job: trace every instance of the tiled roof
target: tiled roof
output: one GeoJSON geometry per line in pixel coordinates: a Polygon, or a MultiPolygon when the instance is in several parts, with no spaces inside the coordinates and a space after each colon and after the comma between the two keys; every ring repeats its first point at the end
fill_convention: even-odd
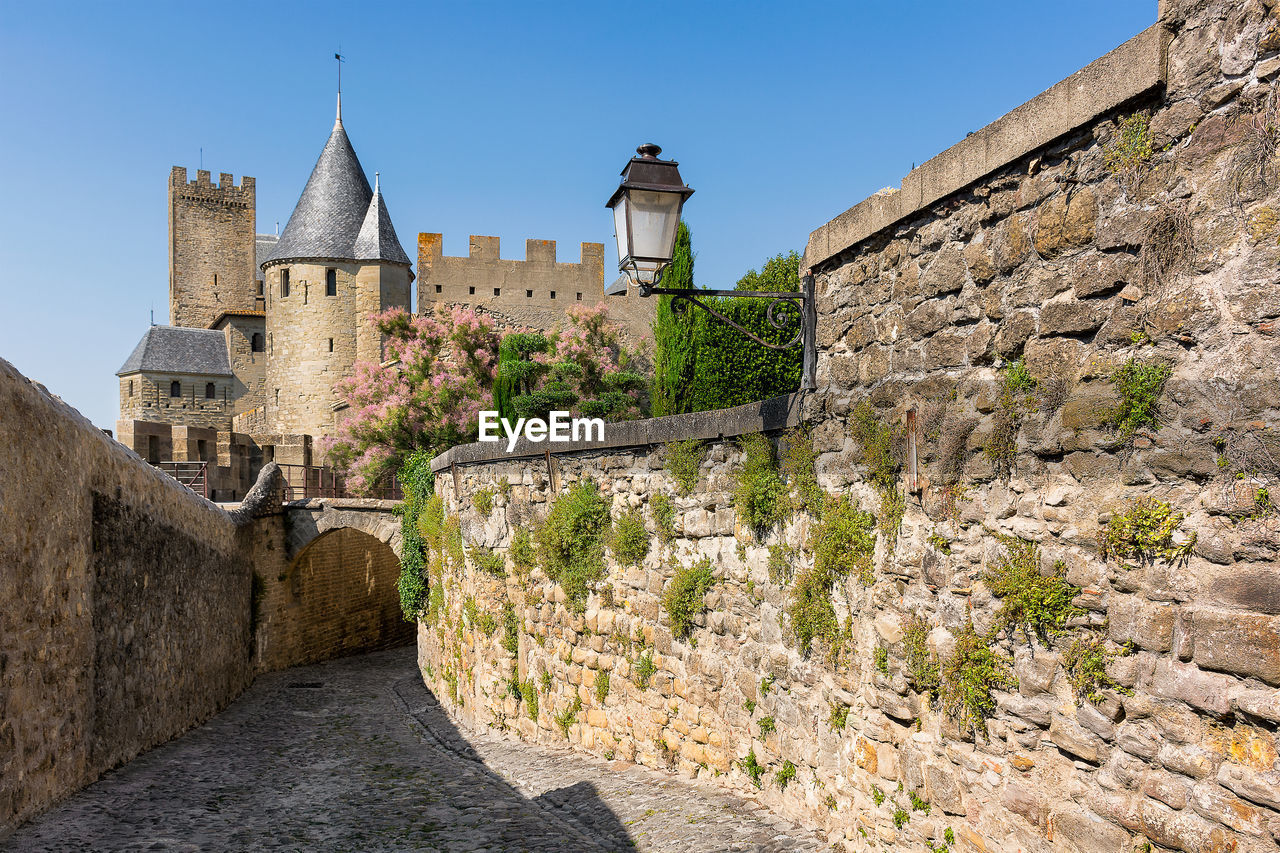
{"type": "Polygon", "coordinates": [[[354,260],[373,260],[409,264],[410,260],[401,245],[395,232],[384,200],[379,188],[375,186],[375,190],[363,222],[354,244],[354,260]]]}
{"type": "Polygon", "coordinates": [[[210,376],[232,376],[224,333],[220,331],[182,327],[153,326],[148,329],[131,355],[117,372],[118,376],[141,371],[195,374],[210,376]]]}
{"type": "Polygon", "coordinates": [[[279,240],[265,262],[301,258],[321,258],[354,259],[354,245],[366,216],[373,192],[340,120],[335,124],[330,136],[316,163],[300,198],[279,240]]]}

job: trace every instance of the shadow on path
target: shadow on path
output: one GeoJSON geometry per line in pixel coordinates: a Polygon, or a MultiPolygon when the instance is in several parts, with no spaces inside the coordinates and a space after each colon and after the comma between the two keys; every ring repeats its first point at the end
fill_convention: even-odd
{"type": "Polygon", "coordinates": [[[15,832],[4,846],[15,851],[153,850],[498,851],[622,851],[634,848],[626,829],[601,800],[591,782],[582,782],[530,799],[485,766],[418,678],[411,646],[262,676],[237,702],[203,726],[149,752],[104,777],[15,832]]]}

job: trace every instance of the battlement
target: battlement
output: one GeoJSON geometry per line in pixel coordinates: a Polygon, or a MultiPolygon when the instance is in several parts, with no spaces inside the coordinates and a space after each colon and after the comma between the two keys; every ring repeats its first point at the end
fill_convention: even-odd
{"type": "Polygon", "coordinates": [[[195,180],[188,180],[188,168],[179,166],[172,166],[170,177],[170,191],[177,197],[242,207],[255,205],[256,195],[256,179],[250,176],[242,176],[240,184],[236,184],[232,173],[220,173],[218,183],[213,183],[210,170],[197,170],[195,180]]]}
{"type": "MultiPolygon", "coordinates": [[[[481,308],[514,324],[549,330],[563,324],[566,310],[574,304],[594,305],[604,300],[604,244],[594,242],[581,242],[579,261],[558,260],[555,240],[526,239],[525,260],[503,259],[498,236],[470,235],[466,257],[446,256],[443,251],[443,234],[422,232],[418,236],[418,310],[426,313],[438,305],[462,305],[481,308]]],[[[638,294],[608,300],[611,313],[635,335],[646,336],[653,313],[653,300],[639,300],[638,294]]]]}
{"type": "MultiPolygon", "coordinates": [[[[560,263],[557,259],[557,240],[526,239],[526,256],[523,261],[501,258],[499,236],[469,235],[469,255],[464,259],[474,261],[502,261],[506,263],[550,265],[560,263]]],[[[441,233],[424,233],[418,234],[419,257],[420,263],[444,258],[441,233]]],[[[576,262],[568,261],[562,263],[566,266],[579,266],[586,264],[603,263],[603,244],[583,241],[580,245],[580,260],[576,262]]],[[[464,260],[459,256],[448,256],[448,260],[464,260]]]]}

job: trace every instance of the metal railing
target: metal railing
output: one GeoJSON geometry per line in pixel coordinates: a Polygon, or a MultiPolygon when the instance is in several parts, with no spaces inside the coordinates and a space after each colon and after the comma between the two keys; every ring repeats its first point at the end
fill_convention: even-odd
{"type": "Polygon", "coordinates": [[[209,498],[208,464],[206,461],[164,461],[153,463],[154,467],[168,474],[180,483],[202,497],[209,498]]]}
{"type": "Polygon", "coordinates": [[[290,501],[317,498],[372,498],[388,500],[403,500],[403,493],[397,478],[393,475],[389,483],[384,486],[362,494],[353,493],[347,488],[344,477],[331,469],[319,466],[308,466],[293,464],[279,464],[285,487],[285,500],[290,501]]]}

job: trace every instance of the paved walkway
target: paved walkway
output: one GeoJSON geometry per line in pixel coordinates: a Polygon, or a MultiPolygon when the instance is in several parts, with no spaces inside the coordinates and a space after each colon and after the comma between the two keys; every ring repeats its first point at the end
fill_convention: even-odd
{"type": "Polygon", "coordinates": [[[644,768],[476,733],[464,739],[417,676],[413,648],[403,648],[262,676],[240,700],[207,724],[130,762],[19,830],[4,845],[14,851],[180,850],[425,851],[516,853],[654,851],[755,851],[773,853],[826,850],[819,839],[732,795],[644,768]]]}

